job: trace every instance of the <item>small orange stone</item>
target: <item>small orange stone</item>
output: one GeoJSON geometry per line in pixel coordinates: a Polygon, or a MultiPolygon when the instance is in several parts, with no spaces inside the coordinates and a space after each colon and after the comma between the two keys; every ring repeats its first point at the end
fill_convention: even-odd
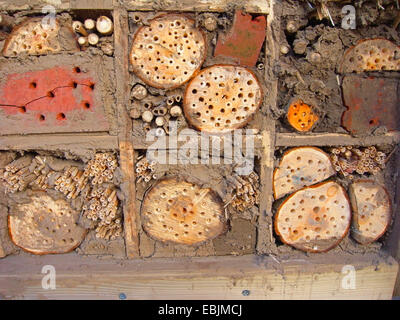
{"type": "Polygon", "coordinates": [[[311,130],[315,123],[320,118],[312,112],[312,107],[306,104],[301,100],[297,100],[290,105],[287,115],[288,120],[291,126],[297,130],[297,131],[306,132],[311,130]]]}

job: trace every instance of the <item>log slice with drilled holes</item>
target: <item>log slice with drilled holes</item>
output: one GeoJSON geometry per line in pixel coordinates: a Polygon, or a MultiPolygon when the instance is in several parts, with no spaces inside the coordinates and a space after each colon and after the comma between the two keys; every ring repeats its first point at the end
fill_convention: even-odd
{"type": "Polygon", "coordinates": [[[275,200],[285,195],[296,191],[306,186],[309,186],[320,182],[328,178],[336,173],[334,169],[331,161],[328,155],[319,148],[311,147],[300,147],[298,148],[293,148],[284,153],[279,165],[274,171],[273,180],[273,188],[275,200]]]}
{"type": "Polygon", "coordinates": [[[392,213],[390,197],[386,189],[373,181],[367,180],[360,180],[353,183],[350,187],[349,192],[353,213],[353,218],[351,232],[352,237],[358,242],[362,244],[368,244],[377,240],[385,233],[391,221],[391,217],[392,213]]]}
{"type": "Polygon", "coordinates": [[[56,19],[52,19],[49,24],[43,24],[43,18],[29,18],[15,27],[7,38],[2,51],[4,56],[9,57],[16,56],[22,53],[26,53],[30,55],[42,55],[52,53],[57,53],[64,49],[63,46],[72,51],[79,51],[79,46],[76,40],[75,34],[70,26],[63,25],[56,19]]]}
{"type": "Polygon", "coordinates": [[[283,242],[296,248],[303,251],[314,252],[324,252],[329,250],[336,246],[346,235],[350,227],[351,219],[351,212],[349,200],[343,187],[334,182],[325,182],[323,183],[302,189],[289,196],[281,205],[278,210],[275,217],[275,231],[283,242]]]}
{"type": "Polygon", "coordinates": [[[198,244],[216,237],[226,231],[227,225],[222,201],[218,195],[212,190],[208,188],[202,188],[195,184],[183,181],[179,181],[174,178],[167,178],[160,181],[148,190],[143,201],[141,209],[142,224],[145,231],[154,239],[165,242],[166,241],[183,244],[190,245],[198,244]]]}
{"type": "Polygon", "coordinates": [[[77,224],[80,213],[72,208],[65,200],[54,200],[44,193],[42,194],[31,196],[31,202],[24,204],[17,204],[12,210],[8,220],[10,237],[13,242],[24,250],[34,254],[42,255],[47,254],[65,253],[73,250],[82,242],[86,234],[86,230],[77,224]]]}
{"type": "Polygon", "coordinates": [[[366,71],[400,71],[400,48],[389,40],[377,38],[379,39],[372,39],[362,40],[355,46],[350,48],[346,51],[339,69],[339,73],[349,73],[356,72],[358,73],[366,71]]]}
{"type": "Polygon", "coordinates": [[[185,116],[189,123],[198,130],[210,133],[225,133],[242,127],[246,125],[257,111],[262,103],[263,93],[259,82],[256,76],[249,70],[243,67],[230,65],[215,65],[202,70],[195,78],[190,81],[187,87],[184,97],[184,110],[185,116]]]}
{"type": "Polygon", "coordinates": [[[195,21],[190,19],[183,15],[173,14],[168,14],[156,18],[150,21],[148,25],[140,27],[134,37],[130,54],[130,60],[135,74],[147,84],[153,87],[164,89],[172,89],[180,86],[188,81],[200,68],[205,59],[207,50],[205,38],[201,30],[195,28],[195,21]]]}

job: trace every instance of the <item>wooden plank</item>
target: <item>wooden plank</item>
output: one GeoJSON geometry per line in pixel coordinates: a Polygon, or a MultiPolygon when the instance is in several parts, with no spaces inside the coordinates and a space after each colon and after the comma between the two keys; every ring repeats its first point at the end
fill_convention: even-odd
{"type": "Polygon", "coordinates": [[[138,226],[139,218],[137,215],[135,201],[136,190],[135,181],[136,180],[134,167],[135,161],[135,155],[132,144],[130,142],[122,141],[120,143],[120,165],[123,178],[123,182],[120,186],[126,197],[124,200],[123,210],[124,218],[124,230],[126,251],[127,257],[131,259],[139,257],[139,243],[138,226]]]}
{"type": "Polygon", "coordinates": [[[72,9],[91,9],[89,10],[98,9],[105,9],[112,10],[113,8],[113,0],[71,0],[70,7],[72,9]]]}
{"type": "Polygon", "coordinates": [[[359,145],[369,145],[392,144],[396,144],[400,142],[400,132],[391,132],[384,135],[372,135],[364,137],[354,137],[350,135],[346,134],[330,133],[324,133],[318,134],[318,133],[303,135],[292,133],[278,133],[276,136],[275,146],[304,146],[308,145],[323,146],[332,146],[359,145]]]}
{"type": "MultiPolygon", "coordinates": [[[[261,191],[262,197],[260,197],[260,210],[258,222],[257,245],[256,249],[258,254],[276,253],[276,248],[273,236],[273,221],[272,212],[273,196],[272,184],[274,164],[275,137],[276,133],[275,128],[275,120],[268,117],[263,123],[263,131],[261,140],[262,144],[262,155],[260,163],[260,171],[261,191]]],[[[268,95],[266,95],[264,104],[268,106],[276,106],[278,98],[278,80],[273,73],[275,63],[279,60],[280,54],[279,48],[280,30],[280,20],[281,6],[273,2],[271,5],[271,13],[267,18],[267,25],[265,55],[266,59],[265,64],[265,79],[268,91],[268,95]]]]}
{"type": "MultiPolygon", "coordinates": [[[[184,135],[180,136],[178,133],[177,137],[172,135],[168,136],[167,137],[165,146],[161,145],[157,145],[157,149],[161,150],[165,150],[182,149],[186,148],[187,143],[186,139],[189,128],[186,128],[184,135]],[[170,138],[171,145],[167,145],[170,138]]],[[[263,147],[262,142],[262,135],[258,134],[247,134],[244,129],[242,132],[242,148],[245,149],[246,145],[246,141],[253,140],[254,150],[262,150],[263,147]]],[[[134,146],[136,150],[141,149],[147,149],[156,143],[158,139],[165,139],[164,137],[160,138],[156,137],[155,136],[154,141],[145,141],[145,139],[140,138],[136,137],[132,137],[132,141],[134,146]]],[[[191,146],[196,145],[201,146],[202,133],[194,130],[192,130],[193,136],[191,136],[191,146]],[[195,144],[195,139],[197,141],[195,144]]],[[[220,139],[220,145],[223,146],[224,145],[225,137],[221,135],[222,136],[210,136],[204,135],[204,138],[208,139],[208,141],[220,139]]],[[[223,148],[213,148],[213,146],[210,142],[210,151],[223,152],[223,148]]],[[[227,134],[228,138],[233,140],[233,133],[227,134]]]]}
{"type": "Polygon", "coordinates": [[[6,255],[2,245],[1,238],[0,240],[0,258],[7,256],[6,255]]]}
{"type": "Polygon", "coordinates": [[[123,208],[124,218],[125,241],[127,257],[131,259],[139,257],[139,251],[138,220],[135,203],[135,191],[134,150],[131,140],[132,125],[132,121],[125,106],[128,101],[127,97],[129,92],[128,50],[128,14],[126,10],[119,8],[114,11],[115,60],[117,100],[118,125],[119,131],[118,136],[120,152],[120,165],[123,177],[123,181],[121,188],[125,196],[123,208]]]}
{"type": "Polygon", "coordinates": [[[0,136],[0,150],[38,150],[61,151],[69,151],[73,152],[78,149],[109,150],[118,149],[118,137],[105,134],[88,134],[43,134],[21,135],[0,136]]]}
{"type": "Polygon", "coordinates": [[[239,8],[243,9],[247,12],[252,13],[269,14],[270,2],[269,0],[239,0],[235,1],[223,0],[164,0],[160,2],[156,2],[152,0],[126,0],[122,1],[118,0],[114,0],[115,3],[122,3],[129,11],[149,11],[153,10],[174,11],[194,11],[223,12],[232,10],[233,6],[239,8]]]}
{"type": "Polygon", "coordinates": [[[124,293],[128,299],[391,299],[398,266],[393,258],[375,254],[337,256],[324,254],[311,256],[303,260],[275,260],[267,256],[215,257],[184,259],[123,260],[115,261],[81,257],[74,254],[52,256],[10,256],[1,260],[0,279],[0,298],[7,299],[118,299],[120,293],[124,293]],[[44,275],[40,272],[44,265],[53,265],[56,271],[56,290],[43,290],[41,284],[44,275]],[[343,266],[353,266],[355,271],[354,288],[346,286],[347,272],[343,272],[343,266]],[[242,295],[242,290],[249,290],[249,296],[242,295]]]}
{"type": "Polygon", "coordinates": [[[68,10],[70,7],[70,0],[32,0],[28,1],[24,0],[15,0],[11,1],[7,0],[8,1],[0,1],[0,10],[8,10],[12,11],[23,10],[32,10],[37,12],[41,12],[42,8],[46,6],[53,6],[57,10],[68,10]]]}
{"type": "MultiPolygon", "coordinates": [[[[397,261],[400,261],[400,180],[398,174],[397,177],[396,185],[395,189],[393,189],[395,193],[394,197],[393,210],[393,224],[391,228],[385,243],[384,249],[388,251],[397,261]]],[[[394,295],[400,298],[400,272],[397,279],[397,283],[395,289],[394,295]]],[[[400,164],[400,150],[397,150],[395,155],[396,159],[395,163],[400,164]]],[[[398,170],[397,175],[399,172],[399,168],[398,170]]]]}
{"type": "Polygon", "coordinates": [[[269,131],[264,131],[262,140],[263,144],[263,150],[260,165],[260,176],[261,188],[260,193],[265,196],[260,197],[260,209],[258,221],[257,244],[256,249],[258,254],[272,253],[266,251],[268,247],[271,251],[275,252],[276,250],[275,246],[270,245],[274,244],[273,233],[273,229],[272,206],[273,202],[272,191],[272,183],[274,163],[273,164],[274,154],[274,121],[269,119],[269,127],[273,130],[269,131]]]}

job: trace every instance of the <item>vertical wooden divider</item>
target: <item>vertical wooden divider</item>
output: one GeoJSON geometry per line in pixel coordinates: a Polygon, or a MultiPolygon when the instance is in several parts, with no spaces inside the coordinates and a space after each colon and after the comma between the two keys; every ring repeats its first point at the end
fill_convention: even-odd
{"type": "Polygon", "coordinates": [[[125,197],[123,210],[126,252],[128,259],[139,258],[139,243],[138,228],[139,218],[135,203],[135,196],[136,192],[135,183],[135,172],[134,168],[135,162],[135,154],[131,139],[132,129],[132,121],[128,114],[126,107],[129,90],[129,77],[128,52],[129,48],[128,41],[129,28],[128,19],[128,12],[122,8],[115,8],[114,13],[115,60],[116,86],[118,122],[118,137],[120,156],[120,165],[123,177],[123,182],[121,188],[125,197]]]}
{"type": "Polygon", "coordinates": [[[265,56],[265,81],[268,91],[265,95],[264,100],[264,104],[268,106],[268,112],[267,119],[263,121],[262,134],[262,150],[260,164],[260,178],[261,184],[260,209],[258,223],[257,243],[256,250],[258,254],[272,253],[266,250],[274,251],[275,246],[267,245],[274,243],[273,234],[273,227],[272,206],[273,202],[272,187],[275,141],[275,121],[270,114],[271,107],[275,108],[277,103],[278,93],[278,80],[273,72],[275,63],[279,60],[280,51],[279,48],[279,38],[281,30],[280,23],[281,4],[274,1],[270,3],[271,8],[267,18],[267,22],[265,56]]]}

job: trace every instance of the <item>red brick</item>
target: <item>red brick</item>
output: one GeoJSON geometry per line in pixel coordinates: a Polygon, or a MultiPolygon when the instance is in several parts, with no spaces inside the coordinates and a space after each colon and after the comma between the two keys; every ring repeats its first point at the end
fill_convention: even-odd
{"type": "Polygon", "coordinates": [[[38,71],[9,74],[0,89],[0,134],[31,133],[62,132],[91,131],[100,131],[109,130],[103,108],[95,97],[96,85],[94,81],[88,74],[73,66],[69,67],[63,66],[38,71]],[[10,105],[23,106],[24,108],[7,107],[2,105],[10,105]]]}
{"type": "Polygon", "coordinates": [[[224,57],[228,57],[232,59],[237,63],[244,66],[255,66],[256,63],[265,38],[266,30],[266,20],[264,16],[259,16],[253,19],[251,15],[245,14],[241,11],[237,11],[231,29],[226,35],[220,34],[219,35],[214,54],[215,57],[221,56],[224,57]]]}
{"type": "Polygon", "coordinates": [[[384,126],[390,131],[400,129],[400,116],[399,103],[400,99],[399,80],[395,79],[379,78],[372,77],[364,78],[360,76],[348,76],[344,78],[342,86],[344,102],[348,109],[343,113],[342,120],[342,126],[351,133],[361,135],[370,133],[379,126],[384,126]]]}

